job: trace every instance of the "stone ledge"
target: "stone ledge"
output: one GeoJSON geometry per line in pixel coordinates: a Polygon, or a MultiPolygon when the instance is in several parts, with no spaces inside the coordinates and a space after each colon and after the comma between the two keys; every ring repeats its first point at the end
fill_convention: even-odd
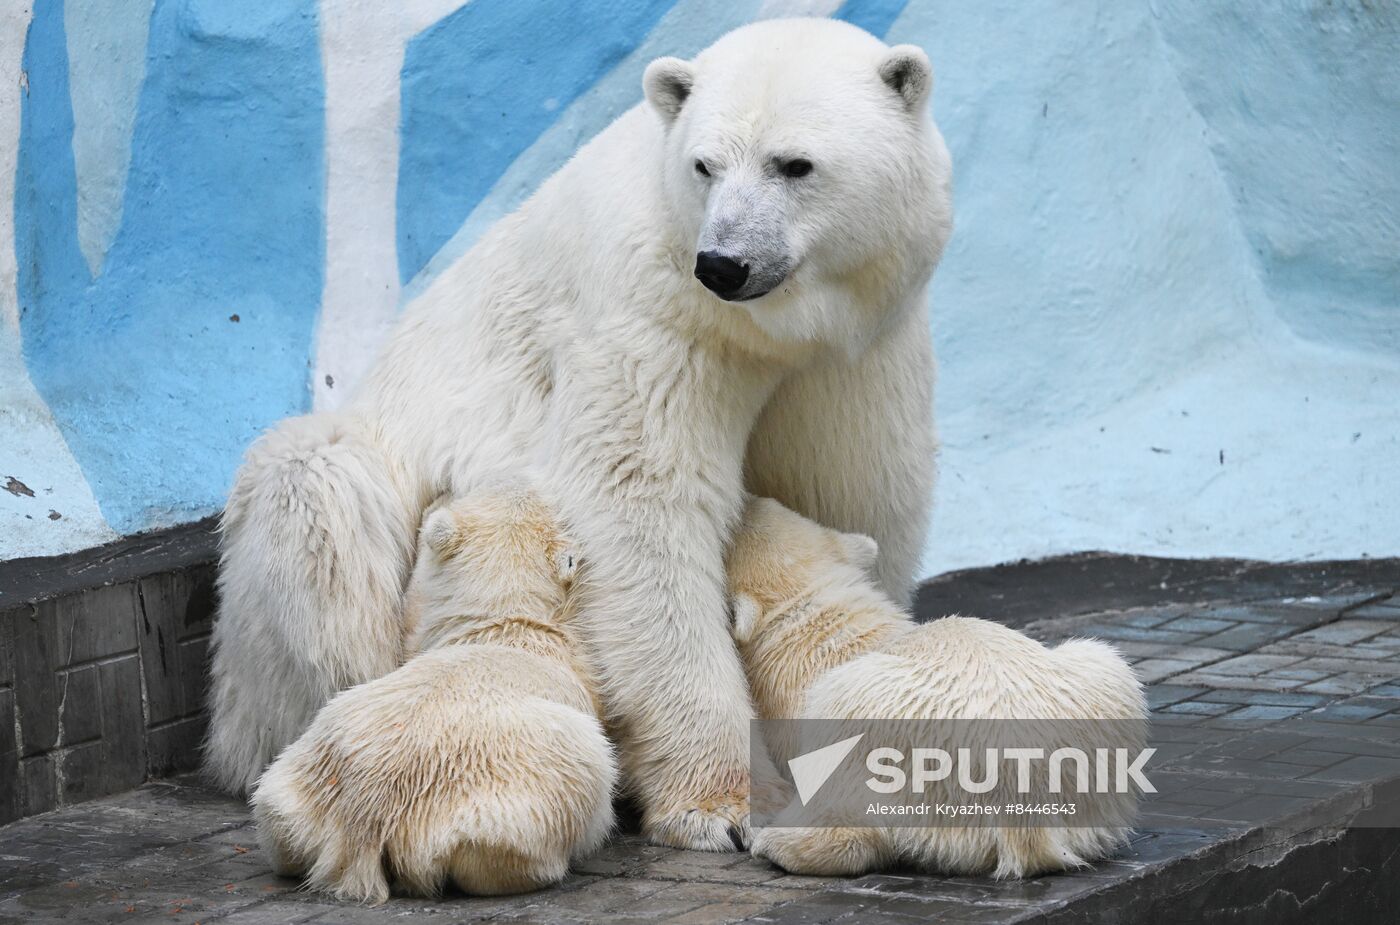
{"type": "Polygon", "coordinates": [[[887,873],[848,879],[795,877],[746,856],[690,853],[646,845],[637,835],[621,835],[553,889],[517,897],[479,898],[448,896],[438,901],[394,899],[379,909],[343,904],[298,890],[294,882],[272,876],[242,803],[180,779],[29,819],[0,829],[0,850],[9,862],[0,875],[0,921],[141,921],[260,923],[302,922],[571,922],[658,921],[687,925],[740,921],[798,925],[831,922],[1077,923],[1086,922],[1181,923],[1392,922],[1400,900],[1400,838],[1394,828],[1355,828],[1356,816],[1327,824],[1207,830],[1157,827],[1140,833],[1119,857],[1084,871],[1014,882],[887,873]]]}
{"type": "MultiPolygon", "coordinates": [[[[1016,882],[891,872],[850,879],[799,878],[743,855],[696,854],[653,847],[626,833],[582,864],[560,887],[527,896],[430,902],[397,899],[379,910],[339,905],[270,875],[242,804],[181,778],[0,827],[0,921],[82,919],[258,922],[386,920],[540,922],[655,920],[701,925],[713,922],[1196,922],[1393,922],[1400,901],[1400,595],[1374,562],[1345,579],[1284,575],[1272,596],[1258,577],[1242,583],[1240,599],[1218,598],[1219,578],[1193,584],[1208,591],[1205,602],[1138,603],[1120,596],[1106,612],[1065,604],[1070,618],[1027,620],[1032,608],[1018,610],[1028,632],[1048,642],[1091,634],[1115,643],[1148,681],[1156,756],[1148,769],[1161,791],[1146,802],[1140,832],[1119,856],[1083,871],[1016,882]]],[[[199,700],[193,654],[169,674],[170,652],[140,619],[153,611],[195,613],[191,648],[197,648],[210,602],[194,590],[213,576],[208,565],[101,589],[104,606],[43,602],[20,613],[37,626],[25,655],[64,652],[47,676],[68,678],[124,659],[90,659],[103,640],[125,652],[147,697],[141,713],[149,763],[157,715],[178,717],[199,700]]],[[[47,735],[35,757],[78,754],[93,745],[65,738],[110,728],[75,716],[29,727],[47,735]]],[[[79,688],[41,685],[40,704],[63,717],[79,688]]],[[[134,727],[129,705],[111,721],[117,732],[134,727]]],[[[59,797],[88,796],[65,775],[59,797]]],[[[114,742],[95,755],[141,755],[114,742]]],[[[1086,578],[1086,596],[1102,602],[1101,588],[1086,578]]],[[[69,770],[90,768],[88,756],[70,758],[69,770]]],[[[1015,592],[1030,602],[1036,587],[1015,592]]]]}
{"type": "Polygon", "coordinates": [[[1312,596],[1331,598],[1348,595],[1372,596],[1400,586],[1400,558],[1278,563],[1231,559],[1178,559],[1096,552],[1085,553],[946,573],[925,581],[919,590],[914,607],[921,621],[955,613],[992,619],[1017,627],[1040,620],[1173,604],[1244,603],[1259,600],[1312,596]]]}
{"type": "Polygon", "coordinates": [[[133,535],[102,546],[58,556],[23,558],[0,561],[0,613],[16,606],[75,594],[156,574],[212,564],[217,560],[218,538],[218,517],[209,517],[196,522],[167,529],[133,535]]]}

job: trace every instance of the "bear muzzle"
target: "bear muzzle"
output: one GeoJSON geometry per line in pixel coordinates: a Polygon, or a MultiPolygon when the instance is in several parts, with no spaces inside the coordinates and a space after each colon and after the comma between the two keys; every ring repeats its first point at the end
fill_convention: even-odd
{"type": "MultiPolygon", "coordinates": [[[[720,297],[729,300],[737,300],[750,276],[748,266],[712,250],[700,252],[697,256],[695,271],[695,277],[708,289],[720,297]]],[[[748,299],[756,296],[747,294],[748,299]]]]}

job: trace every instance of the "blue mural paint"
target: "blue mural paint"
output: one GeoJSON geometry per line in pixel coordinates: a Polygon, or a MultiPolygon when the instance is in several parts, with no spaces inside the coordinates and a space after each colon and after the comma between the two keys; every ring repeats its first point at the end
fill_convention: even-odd
{"type": "Polygon", "coordinates": [[[439,274],[469,250],[494,223],[517,208],[583,144],[642,98],[642,76],[649,61],[666,54],[690,59],[731,30],[754,20],[760,9],[758,2],[733,2],[717,5],[705,0],[677,0],[640,44],[571,105],[559,108],[559,117],[524,150],[474,207],[465,222],[404,287],[403,298],[406,303],[427,289],[439,274]]]}
{"type": "Polygon", "coordinates": [[[551,0],[475,0],[416,37],[406,49],[401,92],[401,141],[397,204],[397,248],[401,279],[408,282],[457,231],[472,210],[519,155],[558,117],[559,113],[637,46],[671,5],[667,0],[613,0],[581,4],[567,10],[551,0]]]}
{"type": "Polygon", "coordinates": [[[884,37],[907,5],[907,0],[847,0],[833,17],[857,26],[878,37],[884,37]]]}
{"type": "Polygon", "coordinates": [[[264,0],[253,13],[219,0],[161,0],[153,13],[148,48],[148,77],[141,91],[120,229],[97,279],[90,278],[77,243],[71,109],[61,6],[53,2],[36,8],[25,56],[30,91],[23,103],[15,218],[24,352],[33,382],[48,404],[113,528],[124,533],[200,516],[220,506],[240,454],[263,427],[309,407],[307,359],[320,298],[324,254],[322,217],[324,128],[323,94],[314,0],[264,0]]]}

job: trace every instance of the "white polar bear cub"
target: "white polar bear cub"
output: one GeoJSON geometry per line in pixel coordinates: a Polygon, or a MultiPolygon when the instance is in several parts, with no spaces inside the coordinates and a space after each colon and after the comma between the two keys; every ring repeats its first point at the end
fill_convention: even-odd
{"type": "MultiPolygon", "coordinates": [[[[767,499],[753,499],[730,552],[729,579],[735,618],[734,631],[760,716],[765,719],[820,718],[836,720],[1095,720],[1103,723],[1017,724],[1017,729],[1051,727],[1140,751],[1145,735],[1146,707],[1139,680],[1113,648],[1094,640],[1073,640],[1049,649],[1022,634],[989,621],[951,616],[918,626],[875,587],[867,572],[877,553],[871,538],[827,529],[767,499]]],[[[1074,794],[1077,813],[1072,826],[1007,824],[970,827],[766,827],[756,833],[752,852],[794,873],[851,876],[900,863],[943,874],[1018,877],[1075,867],[1106,855],[1125,840],[1136,809],[1136,794],[1074,794]]],[[[767,744],[774,760],[784,766],[799,751],[794,728],[778,724],[767,744]]]]}
{"type": "Polygon", "coordinates": [[[873,535],[880,544],[879,581],[895,600],[908,600],[924,540],[933,479],[932,358],[926,286],[951,229],[950,159],[929,113],[931,63],[917,47],[891,46],[845,22],[795,18],[737,28],[689,61],[662,57],[645,70],[643,101],[590,140],[516,212],[500,221],[407,308],[368,378],[340,410],[285,421],[248,451],[224,514],[207,766],[226,788],[244,791],[336,692],[383,675],[400,664],[399,621],[417,526],[434,497],[468,493],[486,472],[538,466],[592,571],[580,612],[627,783],[642,804],[644,832],[654,843],[728,852],[747,837],[750,703],[726,619],[724,552],[748,491],[779,499],[826,525],[873,535]]]}
{"type": "Polygon", "coordinates": [[[337,695],[321,710],[306,733],[271,765],[252,796],[260,837],[280,874],[305,876],[310,886],[350,900],[383,902],[392,882],[408,894],[436,895],[447,879],[469,894],[501,894],[532,890],[563,879],[572,858],[597,848],[613,825],[612,796],[617,774],[614,757],[598,718],[598,704],[569,622],[575,554],[547,507],[527,488],[492,487],[433,510],[422,527],[419,557],[408,590],[406,615],[412,651],[420,652],[395,672],[337,695]]]}

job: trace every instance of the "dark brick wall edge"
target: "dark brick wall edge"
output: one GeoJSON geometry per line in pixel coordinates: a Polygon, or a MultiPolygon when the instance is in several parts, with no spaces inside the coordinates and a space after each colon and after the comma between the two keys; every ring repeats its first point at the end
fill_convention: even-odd
{"type": "Polygon", "coordinates": [[[204,710],[208,643],[214,608],[214,562],[206,556],[203,561],[173,566],[168,562],[153,563],[148,573],[0,609],[0,823],[137,786],[148,780],[195,768],[205,727],[204,710]]]}
{"type": "Polygon", "coordinates": [[[1180,559],[1095,552],[1083,553],[945,573],[926,580],[919,589],[913,608],[920,622],[955,613],[983,617],[1016,627],[1059,617],[1177,604],[1192,605],[1220,602],[1239,604],[1293,594],[1299,597],[1389,592],[1400,583],[1400,558],[1275,563],[1235,559],[1180,559]]]}
{"type": "Polygon", "coordinates": [[[215,562],[218,556],[218,517],[209,517],[199,521],[171,528],[132,535],[105,545],[58,556],[23,558],[0,561],[0,612],[20,604],[31,603],[172,570],[215,562]]]}

